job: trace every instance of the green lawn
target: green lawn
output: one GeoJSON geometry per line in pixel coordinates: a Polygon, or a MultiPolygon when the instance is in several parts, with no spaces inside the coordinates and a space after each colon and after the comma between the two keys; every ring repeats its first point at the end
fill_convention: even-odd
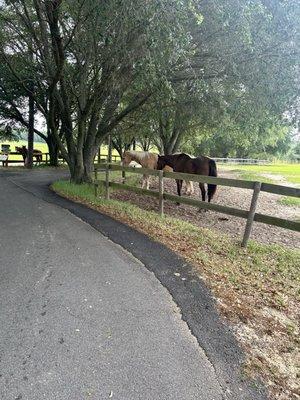
{"type": "MultiPolygon", "coordinates": [[[[15,152],[17,150],[14,148],[19,147],[21,147],[25,145],[27,148],[27,141],[23,140],[18,141],[20,142],[15,141],[11,142],[7,141],[2,141],[0,144],[0,153],[1,151],[1,145],[4,144],[10,144],[10,148],[11,152],[15,152]]],[[[47,153],[48,151],[48,147],[46,143],[36,142],[34,142],[34,149],[42,151],[43,153],[47,153]]],[[[22,156],[20,155],[10,155],[9,158],[11,160],[23,160],[22,156]]]]}
{"type": "MultiPolygon", "coordinates": [[[[287,181],[296,184],[300,184],[300,163],[296,164],[287,164],[281,163],[283,164],[257,165],[238,165],[234,164],[228,165],[223,165],[219,168],[233,171],[239,173],[240,177],[247,180],[258,180],[266,182],[272,182],[272,177],[266,177],[261,174],[278,175],[283,177],[287,181]]],[[[276,177],[273,182],[278,182],[277,180],[275,181],[276,177]]]]}
{"type": "Polygon", "coordinates": [[[288,196],[284,197],[281,197],[279,201],[279,203],[287,206],[293,206],[300,207],[300,198],[293,197],[289,197],[288,196]]]}
{"type": "MultiPolygon", "coordinates": [[[[281,177],[286,181],[295,185],[296,186],[300,185],[300,164],[287,164],[281,163],[283,164],[257,165],[221,165],[220,169],[237,173],[239,178],[241,179],[253,181],[258,181],[266,183],[271,183],[284,185],[284,181],[282,182],[276,178],[276,176],[281,177]],[[267,174],[268,176],[263,175],[267,174]]],[[[300,207],[300,199],[293,197],[279,197],[278,202],[283,205],[293,207],[300,207]]]]}

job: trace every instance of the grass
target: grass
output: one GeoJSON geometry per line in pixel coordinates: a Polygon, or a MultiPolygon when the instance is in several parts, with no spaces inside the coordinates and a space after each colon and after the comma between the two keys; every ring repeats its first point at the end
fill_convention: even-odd
{"type": "MultiPolygon", "coordinates": [[[[265,183],[285,184],[285,182],[279,182],[277,177],[283,177],[283,179],[290,183],[292,183],[296,186],[300,184],[300,164],[273,164],[269,165],[242,165],[237,167],[232,165],[230,166],[226,165],[221,167],[226,170],[230,169],[230,171],[238,173],[239,178],[246,180],[255,181],[259,181],[265,183]],[[274,175],[274,178],[271,176],[274,175]]],[[[278,203],[285,206],[294,207],[300,207],[300,198],[291,197],[285,196],[287,197],[281,197],[278,199],[278,203]]]]}
{"type": "MultiPolygon", "coordinates": [[[[239,173],[242,178],[248,180],[258,180],[270,183],[276,179],[276,175],[282,176],[286,181],[292,183],[296,184],[300,184],[300,164],[287,164],[281,163],[283,164],[257,165],[222,165],[222,168],[231,170],[239,173]],[[271,176],[266,177],[262,174],[275,175],[273,180],[271,176]]],[[[275,181],[278,182],[278,180],[275,181]]]]}
{"type": "Polygon", "coordinates": [[[300,252],[276,245],[265,245],[250,241],[247,249],[241,248],[239,244],[229,237],[172,217],[159,217],[157,213],[143,210],[129,203],[112,200],[107,201],[103,199],[103,188],[99,187],[99,197],[95,199],[93,185],[75,185],[65,181],[58,181],[53,184],[53,189],[64,196],[83,203],[122,221],[147,234],[154,239],[166,245],[195,266],[195,271],[203,278],[214,293],[223,316],[233,324],[236,335],[247,352],[247,360],[245,364],[245,371],[249,375],[262,377],[269,388],[271,398],[283,400],[297,399],[297,376],[296,359],[299,336],[297,321],[299,317],[300,287],[299,267],[300,263],[300,252]]]}
{"type": "Polygon", "coordinates": [[[233,171],[236,172],[237,172],[240,178],[244,180],[255,181],[257,181],[265,183],[275,183],[274,179],[272,179],[269,177],[264,176],[256,172],[247,171],[235,170],[233,171]]]}
{"type": "MultiPolygon", "coordinates": [[[[134,186],[138,185],[139,182],[141,178],[141,175],[135,173],[127,172],[126,173],[126,184],[128,184],[134,186]]],[[[122,181],[122,176],[120,171],[110,171],[109,173],[110,181],[118,182],[121,183],[122,181]]],[[[98,174],[98,180],[105,180],[105,172],[103,171],[99,171],[98,174]]],[[[111,189],[110,189],[111,191],[113,190],[111,189]]],[[[101,186],[100,189],[101,191],[101,186]]],[[[102,189],[103,191],[103,186],[102,189]]]]}
{"type": "Polygon", "coordinates": [[[287,197],[282,197],[279,201],[280,204],[293,207],[300,207],[300,198],[285,196],[287,197]]]}

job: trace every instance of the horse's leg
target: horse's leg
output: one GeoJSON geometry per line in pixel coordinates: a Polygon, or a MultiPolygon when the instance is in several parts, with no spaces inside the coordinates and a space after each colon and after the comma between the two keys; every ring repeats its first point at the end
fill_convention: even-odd
{"type": "Polygon", "coordinates": [[[142,178],[142,183],[141,187],[144,188],[146,181],[146,175],[143,175],[142,178]]]}
{"type": "Polygon", "coordinates": [[[190,196],[191,195],[195,192],[194,191],[193,182],[191,181],[186,181],[186,195],[190,196]]]}
{"type": "Polygon", "coordinates": [[[193,181],[188,182],[190,183],[191,195],[195,194],[194,193],[194,188],[193,181]]]}
{"type": "Polygon", "coordinates": [[[191,193],[190,192],[190,183],[189,181],[185,181],[185,193],[188,197],[191,193]]]}
{"type": "Polygon", "coordinates": [[[203,201],[205,201],[206,193],[206,192],[205,188],[204,183],[199,183],[199,187],[201,191],[202,202],[203,201]]]}
{"type": "Polygon", "coordinates": [[[150,182],[150,176],[147,175],[146,178],[146,189],[149,190],[150,182]]]}
{"type": "MultiPolygon", "coordinates": [[[[181,192],[183,180],[176,179],[178,180],[176,180],[177,186],[177,192],[178,196],[181,196],[181,192]]],[[[177,202],[176,204],[179,205],[181,204],[177,202]]]]}

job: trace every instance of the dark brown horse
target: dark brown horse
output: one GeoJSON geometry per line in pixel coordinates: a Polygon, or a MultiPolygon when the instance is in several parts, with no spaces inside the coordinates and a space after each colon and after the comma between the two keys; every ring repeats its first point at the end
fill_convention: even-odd
{"type": "MultiPolygon", "coordinates": [[[[215,161],[209,158],[204,156],[200,156],[195,158],[189,156],[186,154],[183,153],[179,154],[162,156],[158,156],[157,169],[161,170],[167,165],[173,168],[173,172],[180,172],[185,173],[202,175],[211,176],[217,177],[217,169],[215,161]]],[[[208,202],[210,202],[214,195],[216,191],[217,187],[215,184],[208,184],[208,202]]],[[[205,188],[204,183],[199,183],[200,188],[202,197],[202,201],[205,201],[206,196],[206,192],[205,188]]],[[[181,196],[182,180],[176,179],[177,187],[177,192],[179,196],[181,196]]]]}
{"type": "MultiPolygon", "coordinates": [[[[16,146],[15,148],[16,152],[22,155],[24,163],[24,165],[26,165],[28,153],[28,148],[27,150],[26,146],[18,147],[16,146]]],[[[42,162],[42,152],[39,150],[33,149],[33,157],[35,157],[37,163],[42,162]]]]}

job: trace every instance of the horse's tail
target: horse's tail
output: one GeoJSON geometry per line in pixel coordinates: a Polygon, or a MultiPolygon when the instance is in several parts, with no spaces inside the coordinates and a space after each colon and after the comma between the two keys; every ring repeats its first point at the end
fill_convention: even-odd
{"type": "MultiPolygon", "coordinates": [[[[217,177],[217,168],[216,164],[214,160],[210,159],[209,162],[209,176],[217,177]]],[[[213,197],[216,191],[217,187],[217,185],[213,184],[208,184],[208,201],[210,201],[213,197]]]]}

